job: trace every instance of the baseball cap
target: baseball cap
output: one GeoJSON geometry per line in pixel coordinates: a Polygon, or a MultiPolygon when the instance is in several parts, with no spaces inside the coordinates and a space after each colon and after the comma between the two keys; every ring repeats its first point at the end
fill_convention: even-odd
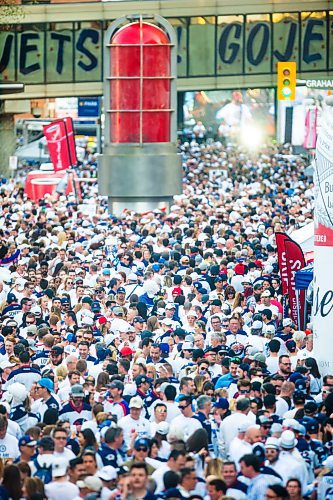
{"type": "Polygon", "coordinates": [[[142,399],[138,396],[133,396],[135,397],[132,397],[129,404],[129,408],[143,408],[143,406],[144,404],[142,399]]]}
{"type": "Polygon", "coordinates": [[[167,435],[169,431],[169,423],[165,421],[159,422],[156,428],[156,433],[163,435],[167,435]]]}
{"type": "Polygon", "coordinates": [[[54,385],[53,381],[48,378],[42,378],[36,383],[41,387],[46,388],[49,392],[53,392],[54,390],[54,385]]]}
{"type": "Polygon", "coordinates": [[[97,474],[97,476],[101,479],[105,481],[111,481],[117,479],[118,475],[117,470],[112,466],[108,465],[101,468],[101,469],[97,474]]]}
{"type": "Polygon", "coordinates": [[[140,375],[136,377],[135,380],[134,380],[137,386],[141,385],[143,383],[147,382],[151,383],[151,379],[145,375],[140,375]]]}
{"type": "Polygon", "coordinates": [[[292,324],[292,320],[289,318],[284,318],[282,322],[283,327],[291,326],[292,324]]]}
{"type": "Polygon", "coordinates": [[[12,293],[8,293],[7,296],[7,303],[11,303],[16,301],[17,300],[15,295],[12,293]]]}
{"type": "Polygon", "coordinates": [[[220,397],[213,405],[216,408],[225,409],[229,409],[229,402],[227,398],[220,397]]]}
{"type": "Polygon", "coordinates": [[[261,330],[263,327],[263,322],[261,321],[254,321],[252,325],[252,330],[261,330]]]}
{"type": "Polygon", "coordinates": [[[146,321],[140,316],[135,316],[133,320],[133,323],[143,323],[146,321]]]}
{"type": "Polygon", "coordinates": [[[265,290],[261,295],[261,297],[271,297],[271,294],[269,290],[265,290]]]}
{"type": "Polygon", "coordinates": [[[71,387],[70,394],[74,397],[83,397],[85,396],[83,388],[84,387],[80,384],[76,384],[71,387]]]}
{"type": "Polygon", "coordinates": [[[150,447],[150,443],[149,439],[143,438],[138,438],[134,443],[134,449],[138,449],[140,447],[144,447],[148,449],[150,447]]]}
{"type": "Polygon", "coordinates": [[[58,356],[64,353],[64,351],[63,347],[59,346],[53,346],[51,350],[52,355],[53,354],[56,354],[58,356]]]}
{"type": "Polygon", "coordinates": [[[294,340],[289,340],[285,342],[285,345],[289,352],[293,353],[296,352],[296,344],[294,340]]]}
{"type": "Polygon", "coordinates": [[[19,440],[18,445],[19,447],[24,446],[26,446],[33,447],[37,445],[37,441],[32,438],[32,437],[28,435],[23,435],[19,440]]]}
{"type": "Polygon", "coordinates": [[[117,290],[117,294],[126,294],[126,291],[124,287],[119,287],[117,290]]]}
{"type": "Polygon", "coordinates": [[[124,310],[123,308],[119,306],[116,306],[112,308],[112,312],[116,315],[119,316],[117,315],[121,316],[119,315],[124,315],[124,310]]]}
{"type": "Polygon", "coordinates": [[[65,476],[67,471],[68,465],[68,460],[62,457],[54,457],[53,461],[52,462],[52,477],[60,477],[65,476]]]}
{"type": "Polygon", "coordinates": [[[124,386],[125,387],[123,382],[119,380],[114,380],[109,384],[106,386],[112,389],[124,390],[124,386]]]}
{"type": "Polygon", "coordinates": [[[127,356],[134,354],[135,350],[134,352],[130,347],[126,346],[124,347],[120,350],[120,355],[124,357],[127,356]]]}
{"type": "Polygon", "coordinates": [[[77,481],[76,485],[81,489],[86,488],[94,492],[100,492],[103,487],[103,486],[102,482],[100,478],[96,476],[88,476],[83,480],[81,480],[77,481]]]}
{"type": "Polygon", "coordinates": [[[252,453],[258,458],[260,462],[263,462],[265,460],[266,456],[266,452],[264,444],[260,443],[255,443],[252,448],[252,453]]]}

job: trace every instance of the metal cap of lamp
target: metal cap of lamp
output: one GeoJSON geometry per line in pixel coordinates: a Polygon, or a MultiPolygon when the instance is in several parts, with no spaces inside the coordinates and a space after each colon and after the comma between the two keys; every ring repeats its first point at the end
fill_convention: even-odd
{"type": "Polygon", "coordinates": [[[177,131],[176,124],[176,35],[170,24],[163,18],[157,15],[150,18],[138,15],[120,18],[112,23],[106,34],[107,45],[105,55],[104,102],[105,110],[104,153],[99,159],[98,175],[99,193],[109,198],[109,211],[117,214],[126,208],[138,211],[167,207],[175,194],[180,194],[182,177],[181,161],[176,148],[177,131]],[[153,19],[158,25],[148,23],[145,19],[153,19]]]}

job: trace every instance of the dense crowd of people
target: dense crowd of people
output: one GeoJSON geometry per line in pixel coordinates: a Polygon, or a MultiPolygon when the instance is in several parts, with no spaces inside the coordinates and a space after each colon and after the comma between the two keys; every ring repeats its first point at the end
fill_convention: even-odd
{"type": "Polygon", "coordinates": [[[107,213],[105,200],[98,197],[96,186],[86,185],[80,207],[74,196],[46,195],[37,206],[26,198],[22,189],[13,181],[1,184],[0,308],[1,312],[0,359],[1,382],[0,391],[0,499],[100,499],[104,500],[167,499],[219,500],[224,499],[324,499],[333,497],[333,375],[321,375],[314,355],[311,319],[303,332],[292,321],[286,298],[282,293],[275,238],[275,231],[291,232],[313,220],[313,185],[305,178],[303,159],[292,156],[287,148],[267,147],[255,155],[215,142],[199,144],[193,141],[180,146],[184,169],[183,194],[175,197],[168,213],[157,209],[140,215],[129,209],[119,216],[107,213]]]}

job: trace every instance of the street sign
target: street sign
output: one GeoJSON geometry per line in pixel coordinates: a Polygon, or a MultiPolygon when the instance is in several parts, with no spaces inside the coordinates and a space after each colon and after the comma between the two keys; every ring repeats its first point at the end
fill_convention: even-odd
{"type": "Polygon", "coordinates": [[[99,117],[100,115],[100,98],[98,97],[92,97],[90,98],[78,98],[78,117],[99,117]]]}
{"type": "Polygon", "coordinates": [[[324,78],[316,79],[310,79],[305,81],[305,83],[306,87],[310,88],[319,89],[333,89],[333,79],[324,78]]]}

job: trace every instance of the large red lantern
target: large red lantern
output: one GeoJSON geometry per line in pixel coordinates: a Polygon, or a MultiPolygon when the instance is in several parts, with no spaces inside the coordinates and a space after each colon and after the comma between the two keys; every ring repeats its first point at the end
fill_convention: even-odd
{"type": "Polygon", "coordinates": [[[104,103],[105,108],[104,153],[99,162],[99,188],[100,194],[109,196],[109,207],[112,212],[118,212],[125,208],[139,209],[145,210],[168,204],[172,199],[173,195],[181,193],[181,167],[180,160],[176,153],[177,130],[176,125],[176,36],[174,30],[166,20],[159,16],[154,16],[155,25],[149,22],[140,15],[124,17],[115,21],[108,30],[106,36],[107,43],[105,55],[104,103]]]}

